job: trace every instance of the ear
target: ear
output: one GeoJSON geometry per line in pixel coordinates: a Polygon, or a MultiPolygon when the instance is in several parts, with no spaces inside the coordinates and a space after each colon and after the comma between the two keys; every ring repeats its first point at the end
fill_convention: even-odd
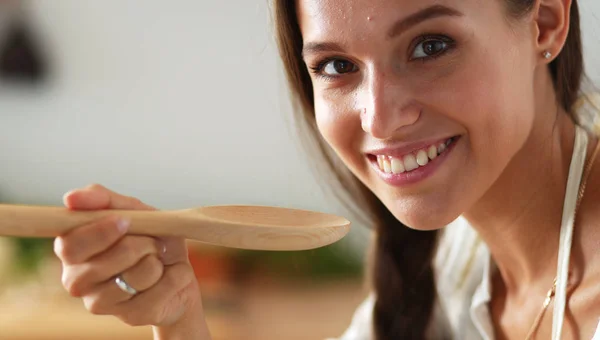
{"type": "Polygon", "coordinates": [[[570,12],[572,0],[538,0],[536,5],[534,18],[537,30],[537,41],[536,49],[539,53],[540,59],[546,62],[550,62],[560,53],[564,46],[569,32],[570,22],[570,12]],[[549,58],[543,57],[547,53],[551,54],[549,58]]]}

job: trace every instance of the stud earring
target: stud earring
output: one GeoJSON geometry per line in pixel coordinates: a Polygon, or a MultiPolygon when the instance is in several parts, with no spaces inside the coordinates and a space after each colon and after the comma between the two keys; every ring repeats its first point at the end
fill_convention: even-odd
{"type": "Polygon", "coordinates": [[[543,56],[547,59],[549,59],[553,56],[552,55],[549,51],[545,51],[547,52],[544,52],[543,56]]]}

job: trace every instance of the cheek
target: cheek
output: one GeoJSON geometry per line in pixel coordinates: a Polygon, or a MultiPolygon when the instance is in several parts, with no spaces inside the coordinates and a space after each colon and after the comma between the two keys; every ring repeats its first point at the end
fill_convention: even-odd
{"type": "Polygon", "coordinates": [[[344,137],[341,133],[341,127],[348,124],[347,119],[345,121],[340,113],[344,108],[337,107],[330,102],[315,97],[315,117],[317,126],[321,134],[328,144],[337,151],[340,146],[344,144],[344,137]]]}
{"type": "Polygon", "coordinates": [[[315,96],[315,116],[318,129],[325,140],[345,164],[355,173],[363,160],[360,151],[360,146],[362,142],[362,132],[359,113],[355,112],[353,108],[352,100],[348,99],[336,100],[329,98],[319,97],[315,96]]]}
{"type": "MultiPolygon", "coordinates": [[[[478,163],[478,168],[493,176],[498,176],[510,160],[525,142],[533,126],[533,82],[526,75],[533,73],[517,56],[503,56],[499,58],[492,50],[487,53],[479,53],[477,57],[465,62],[451,77],[437,79],[429,93],[438,99],[432,102],[444,103],[444,107],[437,108],[466,130],[474,161],[478,163]]],[[[420,93],[428,93],[423,88],[420,93]]]]}
{"type": "Polygon", "coordinates": [[[486,81],[487,83],[475,90],[474,100],[473,102],[479,117],[471,117],[477,124],[470,128],[474,144],[478,146],[479,156],[487,160],[489,165],[496,168],[497,172],[501,171],[524,144],[532,129],[534,119],[533,88],[531,80],[519,75],[532,74],[527,70],[519,70],[519,66],[509,61],[496,61],[496,67],[488,67],[486,81]]]}

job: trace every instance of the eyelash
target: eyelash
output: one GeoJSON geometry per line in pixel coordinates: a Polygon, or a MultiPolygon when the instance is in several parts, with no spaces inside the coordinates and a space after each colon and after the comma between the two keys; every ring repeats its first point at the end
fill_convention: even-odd
{"type": "MultiPolygon", "coordinates": [[[[454,48],[455,44],[454,40],[449,37],[444,35],[429,34],[427,35],[422,35],[415,40],[411,45],[411,56],[414,52],[416,47],[420,44],[429,41],[441,41],[446,44],[446,48],[441,52],[432,56],[428,56],[419,58],[413,58],[409,57],[409,61],[420,61],[424,63],[435,60],[443,56],[454,48]]],[[[324,74],[323,70],[329,62],[338,60],[341,61],[347,61],[347,59],[340,57],[328,57],[319,61],[313,66],[309,67],[314,73],[320,77],[330,80],[338,78],[344,75],[332,75],[324,74]]]]}
{"type": "Polygon", "coordinates": [[[441,41],[446,44],[446,48],[441,52],[432,56],[429,56],[421,58],[409,58],[410,62],[411,61],[419,60],[423,62],[431,61],[443,56],[455,47],[455,41],[448,36],[442,35],[431,34],[429,35],[423,35],[417,38],[411,45],[411,52],[414,53],[415,48],[420,44],[430,41],[441,41]]]}
{"type": "Polygon", "coordinates": [[[332,76],[324,74],[323,75],[323,70],[324,68],[329,62],[339,60],[346,60],[340,57],[327,57],[317,62],[316,65],[310,67],[311,70],[316,74],[320,76],[328,78],[333,78],[337,76],[332,76]]]}

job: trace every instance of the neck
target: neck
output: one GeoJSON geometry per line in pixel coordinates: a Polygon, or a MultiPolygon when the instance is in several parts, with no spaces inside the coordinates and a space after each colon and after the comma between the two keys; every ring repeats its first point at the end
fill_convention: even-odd
{"type": "Polygon", "coordinates": [[[530,135],[520,151],[514,157],[501,176],[476,205],[468,212],[463,215],[477,230],[489,248],[507,289],[515,290],[538,281],[550,284],[555,275],[559,244],[560,229],[568,174],[574,145],[575,127],[566,112],[559,112],[555,119],[556,106],[548,107],[547,104],[538,103],[539,112],[530,135]]]}

